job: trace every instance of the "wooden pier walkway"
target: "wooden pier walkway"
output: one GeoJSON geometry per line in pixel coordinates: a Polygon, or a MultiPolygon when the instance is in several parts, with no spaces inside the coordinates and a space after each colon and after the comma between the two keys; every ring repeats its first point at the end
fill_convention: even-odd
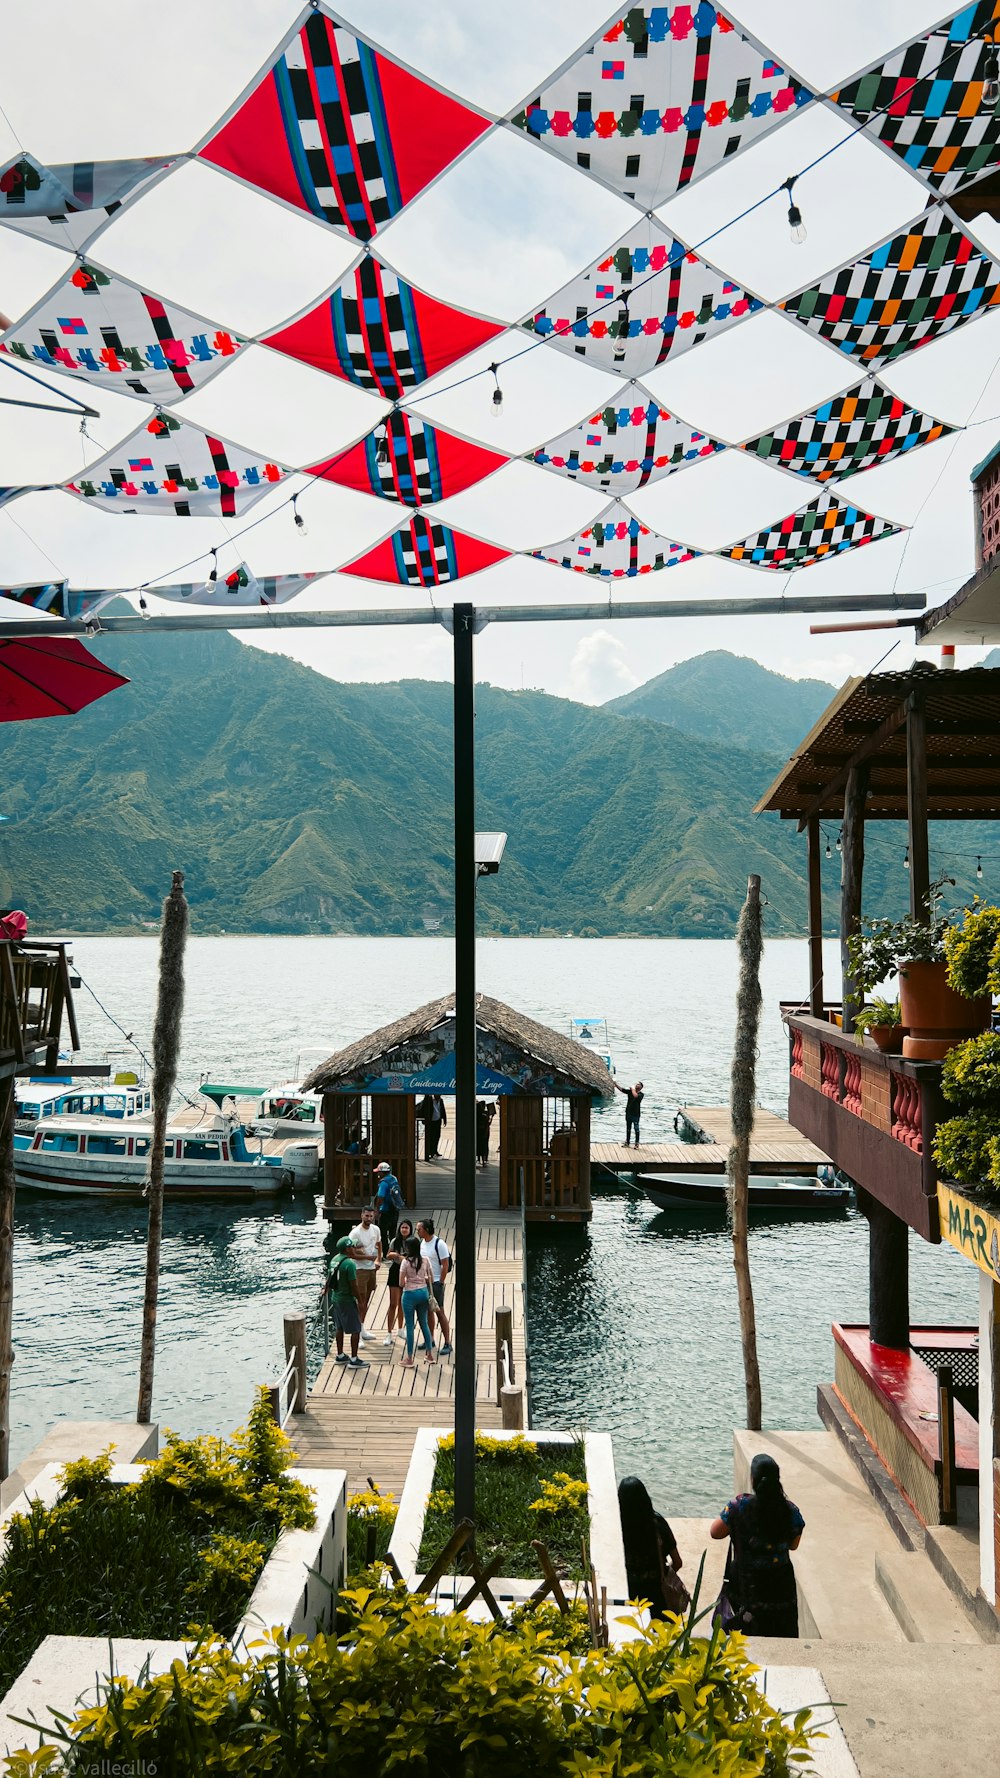
{"type": "MultiPolygon", "coordinates": [[[[640,1144],[638,1148],[616,1143],[592,1143],[591,1161],[614,1171],[659,1172],[665,1171],[698,1175],[724,1172],[732,1133],[729,1107],[683,1106],[677,1114],[699,1139],[695,1140],[640,1144]]],[[[829,1163],[829,1157],[776,1113],[756,1107],[750,1147],[750,1171],[754,1174],[814,1173],[818,1167],[829,1163]]]]}
{"type": "MultiPolygon", "coordinates": [[[[308,1466],[346,1468],[349,1492],[365,1488],[369,1477],[399,1499],[417,1428],[454,1425],[454,1359],[446,1357],[429,1366],[419,1351],[413,1369],[403,1368],[404,1342],[384,1343],[388,1303],[384,1267],[365,1322],[380,1338],[361,1342],[361,1354],[370,1362],[365,1370],[336,1365],[332,1349],[309,1393],[306,1414],[293,1416],[286,1427],[301,1461],[308,1466]]],[[[499,1168],[495,1163],[477,1174],[477,1424],[485,1428],[501,1426],[497,1400],[494,1317],[498,1305],[512,1308],[515,1382],[526,1387],[527,1361],[524,1309],[524,1251],[521,1211],[499,1209],[499,1168]]],[[[434,1217],[435,1231],[454,1252],[457,1267],[463,1263],[454,1241],[454,1163],[443,1155],[438,1161],[417,1163],[418,1204],[412,1219],[426,1213],[434,1217]]],[[[445,1289],[445,1311],[454,1322],[454,1279],[450,1274],[445,1289]]]]}

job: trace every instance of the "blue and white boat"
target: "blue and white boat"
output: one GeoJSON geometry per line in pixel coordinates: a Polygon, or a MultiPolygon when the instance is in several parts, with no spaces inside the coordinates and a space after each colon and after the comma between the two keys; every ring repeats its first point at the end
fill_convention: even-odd
{"type": "Polygon", "coordinates": [[[592,1017],[571,1017],[569,1021],[569,1036],[600,1057],[613,1076],[615,1071],[610,1045],[608,1023],[605,1015],[596,1015],[592,1017]]]}
{"type": "Polygon", "coordinates": [[[113,1083],[95,1081],[88,1084],[68,1076],[61,1079],[23,1079],[15,1081],[14,1134],[31,1135],[40,1119],[61,1116],[87,1116],[114,1119],[149,1118],[151,1114],[151,1095],[149,1087],[132,1075],[117,1077],[113,1083]]]}
{"type": "MultiPolygon", "coordinates": [[[[15,1134],[14,1168],[18,1189],[114,1200],[141,1200],[147,1172],[152,1126],[137,1119],[114,1122],[106,1118],[62,1115],[38,1120],[32,1136],[15,1134]]],[[[167,1126],[164,1169],[165,1198],[176,1201],[216,1199],[243,1201],[276,1194],[292,1185],[293,1174],[280,1157],[251,1152],[242,1126],[233,1119],[217,1119],[209,1126],[187,1127],[167,1126]]]]}

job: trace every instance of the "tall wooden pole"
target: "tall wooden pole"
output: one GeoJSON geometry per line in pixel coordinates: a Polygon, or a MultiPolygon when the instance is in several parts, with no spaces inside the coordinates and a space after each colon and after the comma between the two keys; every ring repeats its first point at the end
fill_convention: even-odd
{"type": "Polygon", "coordinates": [[[13,1134],[14,1126],[14,1080],[12,1076],[0,1082],[0,1481],[9,1475],[10,1389],[14,1352],[12,1341],[13,1315],[13,1262],[15,1187],[13,1134]]]}
{"type": "Polygon", "coordinates": [[[810,976],[809,1003],[811,1017],[822,1018],[824,998],[822,936],[822,895],[819,816],[809,816],[807,827],[809,971],[810,976]]]}
{"type": "Polygon", "coordinates": [[[754,1302],[749,1262],[748,1227],[749,1149],[754,1117],[757,1045],[761,1007],[760,970],[762,935],[759,876],[751,875],[737,930],[740,969],[737,996],[737,1021],[731,1081],[731,1118],[733,1137],[727,1160],[729,1206],[731,1215],[734,1265],[737,1279],[746,1392],[748,1430],[761,1429],[761,1390],[757,1350],[754,1302]]]}
{"type": "Polygon", "coordinates": [[[176,1083],[184,996],[184,954],[188,929],[188,906],[183,892],[184,872],[174,870],[171,890],[163,905],[157,1007],[153,1034],[152,1119],[148,1174],[145,1190],[149,1204],[146,1274],[141,1345],[137,1421],[147,1425],[151,1418],[159,1275],[163,1217],[164,1152],[170,1100],[176,1083]]]}
{"type": "Polygon", "coordinates": [[[858,995],[848,959],[847,941],[858,931],[861,917],[864,852],[865,806],[869,780],[869,764],[865,762],[852,768],[847,778],[842,829],[841,946],[843,1029],[846,1033],[854,1031],[854,1015],[858,1007],[858,995]]]}
{"type": "Polygon", "coordinates": [[[474,685],[473,647],[476,617],[471,604],[454,606],[454,825],[455,847],[455,1194],[455,1238],[457,1253],[455,1290],[455,1523],[475,1519],[476,1318],[476,1196],[475,1127],[477,1051],[475,957],[475,902],[477,878],[475,856],[474,685]]]}

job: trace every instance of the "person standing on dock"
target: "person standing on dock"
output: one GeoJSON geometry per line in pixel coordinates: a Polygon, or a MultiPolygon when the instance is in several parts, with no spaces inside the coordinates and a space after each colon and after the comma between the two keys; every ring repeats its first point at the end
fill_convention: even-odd
{"type": "Polygon", "coordinates": [[[626,1098],[626,1123],[625,1146],[629,1146],[631,1137],[634,1131],[636,1149],[639,1145],[639,1129],[642,1103],[644,1094],[642,1081],[637,1081],[633,1087],[625,1088],[615,1081],[616,1090],[624,1094],[626,1098]]]}
{"type": "Polygon", "coordinates": [[[495,1108],[490,1101],[478,1100],[476,1107],[476,1156],[478,1165],[484,1167],[488,1164],[491,1126],[495,1108]]]}
{"type": "Polygon", "coordinates": [[[375,1174],[377,1182],[375,1202],[383,1255],[387,1252],[390,1243],[395,1235],[400,1212],[406,1207],[398,1180],[388,1162],[383,1161],[376,1167],[375,1174]]]}
{"type": "Polygon", "coordinates": [[[447,1115],[443,1100],[440,1095],[425,1095],[415,1114],[423,1122],[425,1135],[425,1160],[430,1161],[438,1157],[442,1126],[447,1124],[447,1115]]]}
{"type": "Polygon", "coordinates": [[[444,1342],[441,1347],[442,1356],[452,1354],[450,1327],[444,1308],[444,1284],[451,1267],[451,1255],[447,1244],[434,1234],[434,1224],[432,1218],[425,1218],[417,1224],[421,1256],[428,1261],[432,1282],[432,1293],[431,1320],[439,1323],[444,1342]]]}
{"type": "Polygon", "coordinates": [[[794,1638],[798,1636],[797,1587],[790,1552],[798,1548],[805,1527],[801,1511],[783,1492],[778,1463],[767,1453],[755,1455],[751,1465],[751,1493],[738,1495],[709,1526],[712,1540],[730,1540],[725,1577],[716,1610],[716,1622],[749,1635],[794,1638]]]}
{"type": "Polygon", "coordinates": [[[361,1335],[364,1340],[376,1339],[376,1335],[364,1325],[367,1310],[376,1287],[377,1270],[382,1258],[382,1243],[379,1229],[374,1220],[374,1209],[367,1204],[362,1210],[360,1223],[351,1230],[349,1239],[354,1250],[357,1266],[358,1296],[359,1311],[362,1324],[361,1335]]]}
{"type": "Polygon", "coordinates": [[[335,1362],[357,1368],[368,1366],[368,1361],[359,1356],[359,1341],[362,1332],[357,1268],[350,1236],[343,1236],[336,1242],[325,1287],[331,1297],[334,1336],[337,1348],[335,1362]],[[350,1338],[350,1358],[344,1351],[345,1334],[350,1338]]]}

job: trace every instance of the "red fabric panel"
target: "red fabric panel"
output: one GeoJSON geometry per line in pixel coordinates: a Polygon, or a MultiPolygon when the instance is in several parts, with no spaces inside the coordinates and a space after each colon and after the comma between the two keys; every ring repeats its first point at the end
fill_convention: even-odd
{"type": "Polygon", "coordinates": [[[206,160],[267,191],[308,213],[293,166],[273,78],[269,73],[216,137],[202,149],[198,158],[206,160]]]}
{"type": "Polygon", "coordinates": [[[75,712],[129,681],[99,660],[74,638],[46,638],[0,639],[0,722],[35,719],[75,712]]]}
{"type": "Polygon", "coordinates": [[[401,197],[404,204],[416,196],[454,159],[490,127],[488,120],[478,117],[456,101],[426,86],[422,80],[382,56],[377,59],[401,197]]]}

